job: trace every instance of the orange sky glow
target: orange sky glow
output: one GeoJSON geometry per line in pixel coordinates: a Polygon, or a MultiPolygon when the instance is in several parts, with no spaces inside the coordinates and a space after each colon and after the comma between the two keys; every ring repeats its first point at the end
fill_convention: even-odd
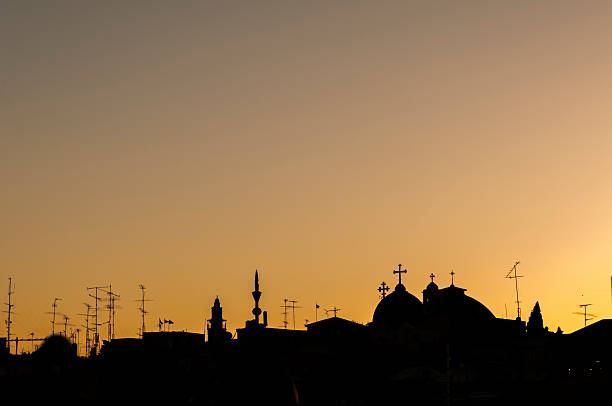
{"type": "Polygon", "coordinates": [[[342,308],[339,316],[365,323],[371,321],[382,280],[394,287],[398,262],[406,266],[405,287],[420,299],[432,271],[440,287],[450,284],[450,270],[456,271],[455,282],[499,317],[516,317],[514,282],[504,277],[516,260],[521,260],[519,287],[524,319],[539,300],[545,325],[570,332],[583,326],[577,304],[592,303],[588,310],[601,318],[610,318],[612,261],[612,5],[608,2],[483,2],[479,1],[347,2],[65,2],[4,2],[0,7],[1,84],[0,133],[0,290],[5,293],[9,276],[16,282],[13,334],[22,337],[49,335],[52,298],[62,298],[58,308],[80,326],[88,297],[86,287],[111,284],[118,294],[117,335],[136,336],[140,325],[137,303],[140,282],[147,287],[148,329],[156,330],[158,318],[175,320],[174,329],[201,332],[217,294],[230,330],[242,327],[251,314],[254,270],[260,269],[261,307],[268,311],[271,326],[282,326],[282,298],[298,300],[297,326],[315,318],[314,306],[342,308]]]}

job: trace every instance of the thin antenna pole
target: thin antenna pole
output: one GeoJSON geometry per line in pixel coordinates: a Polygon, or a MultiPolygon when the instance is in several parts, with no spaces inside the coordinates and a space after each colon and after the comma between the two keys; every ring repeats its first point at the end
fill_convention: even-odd
{"type": "Polygon", "coordinates": [[[520,264],[520,261],[516,261],[515,263],[506,276],[506,278],[511,279],[515,279],[516,300],[517,308],[517,318],[521,318],[521,313],[519,297],[518,282],[518,278],[520,277],[524,277],[521,275],[517,275],[517,265],[520,264]],[[514,275],[511,274],[514,273],[514,275]]]}
{"type": "MultiPolygon", "coordinates": [[[[11,318],[12,314],[12,308],[15,306],[12,302],[12,296],[15,292],[12,283],[12,279],[13,278],[9,277],[8,298],[8,303],[6,303],[7,307],[8,307],[6,312],[7,314],[7,320],[5,321],[7,328],[7,345],[10,354],[11,326],[13,322],[11,318]]],[[[17,354],[17,346],[16,348],[16,356],[17,354]]]]}
{"type": "Polygon", "coordinates": [[[288,300],[289,299],[284,298],[284,303],[281,307],[283,308],[282,316],[283,314],[284,318],[283,324],[285,329],[286,329],[288,324],[287,317],[288,314],[287,309],[291,307],[287,304],[288,300]]]}
{"type": "Polygon", "coordinates": [[[86,317],[86,324],[82,327],[85,327],[85,350],[86,354],[84,355],[88,356],[89,355],[90,347],[90,334],[89,336],[90,331],[89,322],[91,306],[89,303],[82,303],[86,306],[87,310],[88,311],[84,314],[78,314],[86,317]]]}
{"type": "Polygon", "coordinates": [[[293,300],[289,300],[289,301],[291,304],[292,313],[293,321],[293,328],[295,331],[295,308],[300,308],[300,306],[296,306],[296,303],[299,301],[293,300]]]}
{"type": "Polygon", "coordinates": [[[79,353],[80,343],[80,329],[78,328],[76,328],[76,339],[77,353],[77,357],[79,353]]]}
{"type": "Polygon", "coordinates": [[[57,296],[54,300],[53,305],[52,303],[53,310],[52,314],[53,316],[51,324],[52,324],[52,335],[55,335],[55,329],[56,317],[57,301],[62,300],[62,298],[57,298],[57,296]]]}
{"type": "Polygon", "coordinates": [[[145,317],[148,312],[145,309],[145,302],[151,300],[145,299],[145,293],[146,287],[142,284],[138,285],[141,291],[141,299],[136,300],[140,303],[140,307],[137,309],[140,311],[142,319],[141,322],[140,335],[142,339],[146,330],[145,323],[145,317]]]}
{"type": "Polygon", "coordinates": [[[593,305],[589,303],[590,304],[583,304],[577,305],[585,310],[581,311],[582,312],[574,312],[574,314],[583,315],[584,317],[584,326],[586,327],[588,321],[593,319],[586,316],[596,317],[596,315],[588,313],[587,312],[587,307],[593,305]]]}

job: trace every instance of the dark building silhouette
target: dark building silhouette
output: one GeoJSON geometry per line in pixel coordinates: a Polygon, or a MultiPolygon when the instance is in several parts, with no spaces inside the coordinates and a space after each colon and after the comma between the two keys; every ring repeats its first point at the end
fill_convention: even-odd
{"type": "Polygon", "coordinates": [[[484,304],[466,294],[466,289],[455,285],[453,271],[450,286],[440,288],[434,281],[434,275],[422,291],[422,301],[408,291],[400,279],[406,271],[399,266],[397,270],[398,282],[392,293],[380,288],[382,298],[375,306],[371,322],[363,324],[333,316],[306,325],[306,330],[279,329],[268,326],[267,313],[258,306],[262,295],[256,270],[251,317],[237,332],[236,340],[227,331],[220,300],[216,297],[206,324],[207,334],[177,331],[145,333],[142,338],[124,338],[105,341],[99,355],[79,359],[73,345],[63,337],[50,337],[35,354],[16,356],[0,352],[0,388],[8,393],[7,401],[23,404],[61,402],[63,394],[70,393],[72,403],[148,403],[224,405],[262,404],[271,405],[369,405],[392,404],[446,405],[589,404],[596,399],[609,400],[608,388],[612,378],[612,320],[601,320],[571,334],[549,333],[544,324],[539,302],[535,304],[528,321],[496,318],[484,304]],[[40,387],[37,391],[27,390],[32,386],[40,387]]]}

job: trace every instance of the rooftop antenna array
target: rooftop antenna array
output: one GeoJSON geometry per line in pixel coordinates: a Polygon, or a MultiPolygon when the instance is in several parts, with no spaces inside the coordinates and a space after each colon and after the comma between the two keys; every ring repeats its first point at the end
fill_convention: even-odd
{"type": "Polygon", "coordinates": [[[145,302],[150,301],[152,300],[146,299],[145,298],[145,292],[146,288],[143,284],[139,284],[139,287],[141,291],[141,298],[135,301],[140,302],[140,307],[137,309],[141,312],[142,322],[140,330],[140,337],[143,338],[146,330],[145,327],[145,317],[148,312],[145,309],[145,302]]]}
{"type": "Polygon", "coordinates": [[[583,308],[583,311],[577,312],[573,312],[573,314],[584,316],[584,325],[586,328],[587,322],[587,321],[591,320],[595,317],[597,317],[596,315],[589,313],[587,313],[587,308],[593,304],[588,303],[590,304],[581,304],[577,306],[583,308]]]}
{"type": "Polygon", "coordinates": [[[517,275],[517,267],[520,263],[520,261],[516,261],[512,268],[507,272],[506,278],[515,280],[516,297],[517,311],[517,318],[521,318],[521,313],[519,297],[518,282],[518,278],[523,277],[522,275],[517,275]]]}
{"type": "Polygon", "coordinates": [[[102,289],[102,291],[108,295],[108,300],[109,304],[106,307],[109,313],[108,315],[108,319],[107,323],[108,327],[108,340],[115,339],[115,301],[121,297],[117,294],[112,291],[112,285],[109,285],[108,289],[102,289]]]}
{"type": "Polygon", "coordinates": [[[7,345],[10,353],[11,328],[13,322],[11,318],[12,314],[12,308],[15,306],[12,302],[12,296],[15,292],[11,277],[9,277],[8,298],[8,303],[4,303],[7,305],[7,310],[5,311],[7,314],[7,318],[5,322],[7,327],[7,345]]]}
{"type": "Polygon", "coordinates": [[[98,303],[102,298],[98,296],[98,290],[111,289],[111,286],[95,286],[93,287],[87,287],[87,291],[94,291],[94,294],[89,293],[89,296],[93,298],[95,302],[94,309],[94,327],[93,346],[90,348],[95,349],[96,353],[99,345],[99,339],[98,326],[102,324],[98,322],[98,310],[99,306],[98,303]]]}

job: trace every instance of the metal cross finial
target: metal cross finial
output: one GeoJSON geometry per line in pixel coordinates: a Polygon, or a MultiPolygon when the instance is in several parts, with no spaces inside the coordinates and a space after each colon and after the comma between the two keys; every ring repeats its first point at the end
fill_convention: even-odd
{"type": "Polygon", "coordinates": [[[451,270],[450,274],[451,276],[451,285],[455,286],[454,285],[454,274],[455,274],[454,270],[451,270]]]}
{"type": "Polygon", "coordinates": [[[431,278],[431,282],[433,283],[434,282],[434,278],[435,276],[432,272],[429,277],[431,278]]]}
{"type": "Polygon", "coordinates": [[[380,287],[378,287],[378,290],[381,294],[383,299],[385,298],[387,291],[391,290],[383,280],[380,287]]]}
{"type": "Polygon", "coordinates": [[[393,272],[394,274],[398,274],[399,278],[399,282],[398,284],[402,285],[401,278],[401,274],[403,273],[407,273],[407,270],[404,269],[403,271],[401,268],[402,264],[399,264],[398,266],[398,270],[394,270],[393,272]]]}

